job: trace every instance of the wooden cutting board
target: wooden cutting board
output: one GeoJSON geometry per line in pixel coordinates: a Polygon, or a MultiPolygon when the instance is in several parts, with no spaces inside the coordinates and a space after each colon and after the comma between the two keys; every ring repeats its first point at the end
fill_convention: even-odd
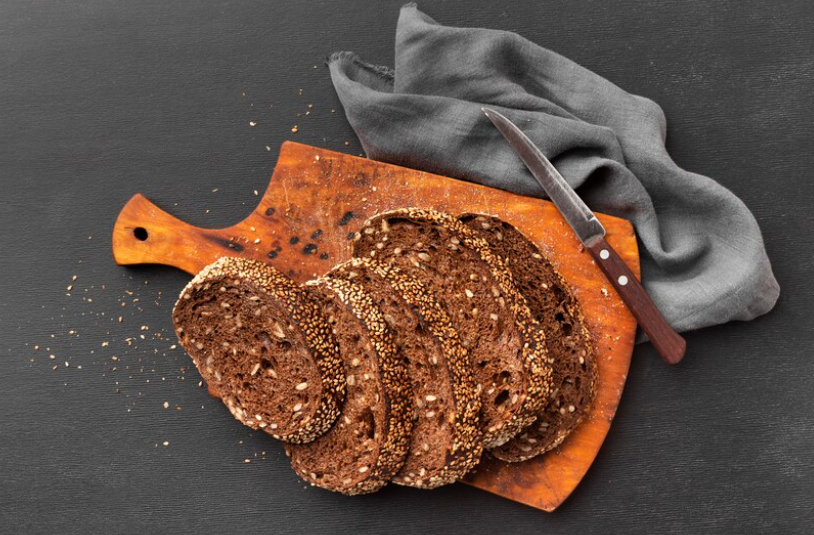
{"type": "MultiPolygon", "coordinates": [[[[242,222],[224,229],[201,229],[184,223],[154,205],[142,195],[135,195],[123,208],[115,224],[112,243],[115,261],[121,265],[152,263],[171,265],[192,274],[222,256],[241,256],[266,261],[301,283],[322,273],[351,256],[351,238],[366,218],[384,210],[405,207],[430,207],[453,213],[478,212],[494,214],[511,223],[541,247],[573,288],[581,304],[598,349],[599,379],[595,404],[587,420],[555,451],[523,463],[511,464],[486,459],[465,483],[546,511],[553,511],[567,498],[587,472],[607,434],[618,405],[629,368],[636,327],[635,320],[551,203],[428,173],[382,163],[291,142],[285,142],[269,186],[256,209],[242,222]]],[[[597,214],[607,230],[607,239],[638,277],[639,269],[637,244],[631,224],[623,219],[597,214]]]]}

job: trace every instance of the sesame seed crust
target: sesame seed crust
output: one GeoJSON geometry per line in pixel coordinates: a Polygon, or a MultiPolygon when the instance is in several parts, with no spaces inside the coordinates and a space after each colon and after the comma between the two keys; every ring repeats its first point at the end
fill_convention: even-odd
{"type": "MultiPolygon", "coordinates": [[[[406,368],[399,355],[393,333],[370,295],[360,286],[345,280],[323,277],[314,281],[309,281],[306,285],[319,285],[333,293],[364,327],[369,337],[378,366],[378,375],[369,378],[380,382],[382,395],[376,402],[382,405],[384,417],[382,433],[378,455],[372,466],[361,467],[356,477],[334,485],[328,485],[313,476],[311,470],[297,462],[295,450],[287,447],[287,451],[292,460],[292,467],[301,477],[313,485],[348,495],[354,495],[374,492],[386,485],[402,466],[409,450],[409,443],[412,430],[412,389],[406,368]]],[[[355,382],[348,387],[354,388],[355,382]]]]}
{"type": "Polygon", "coordinates": [[[299,331],[318,370],[321,382],[321,394],[319,402],[311,414],[304,414],[294,427],[284,432],[274,424],[269,425],[246,412],[233,392],[220,392],[223,401],[235,417],[244,424],[255,429],[260,429],[280,440],[295,443],[311,442],[326,432],[340,414],[345,395],[346,381],[337,343],[315,301],[305,289],[269,265],[255,261],[236,257],[223,257],[203,269],[182,291],[173,311],[173,316],[180,343],[187,351],[204,377],[209,376],[199,347],[188,338],[184,324],[185,310],[199,298],[205,298],[209,289],[219,287],[221,282],[241,286],[249,292],[253,299],[273,305],[285,312],[292,324],[299,331]]]}
{"type": "MultiPolygon", "coordinates": [[[[500,257],[494,253],[487,242],[453,216],[436,210],[419,208],[404,208],[377,214],[366,221],[359,240],[377,240],[381,234],[387,234],[387,219],[396,218],[425,222],[442,226],[457,236],[460,242],[457,247],[464,246],[474,252],[487,267],[499,291],[499,296],[504,298],[519,332],[523,337],[522,354],[525,398],[513,408],[509,421],[497,429],[485,429],[483,439],[485,448],[490,449],[501,445],[517,435],[536,420],[538,411],[547,404],[551,393],[552,379],[551,357],[548,353],[544,333],[532,315],[524,298],[515,287],[511,274],[500,257]]],[[[358,254],[362,249],[357,240],[354,250],[358,254]]]]}
{"type": "MultiPolygon", "coordinates": [[[[454,402],[454,411],[449,422],[453,430],[448,444],[434,444],[433,448],[446,448],[444,465],[420,469],[418,475],[409,476],[406,465],[393,479],[393,483],[420,488],[429,489],[452,483],[460,479],[478,464],[483,449],[480,417],[481,403],[468,352],[462,345],[458,334],[445,310],[439,305],[430,288],[414,277],[408,275],[394,266],[367,259],[355,258],[334,268],[327,276],[334,278],[356,279],[357,272],[365,272],[386,281],[400,298],[406,308],[416,315],[431,334],[434,341],[439,348],[443,358],[435,365],[448,374],[454,402]]],[[[417,441],[419,437],[413,437],[410,455],[421,452],[421,446],[417,441]]],[[[429,395],[426,401],[435,401],[435,396],[429,395]]]]}
{"type": "Polygon", "coordinates": [[[553,266],[542,250],[513,226],[494,215],[478,214],[464,214],[459,219],[482,235],[513,262],[511,270],[521,292],[526,294],[534,288],[534,295],[527,298],[532,312],[547,331],[549,350],[554,361],[553,374],[556,389],[549,404],[542,409],[536,422],[513,439],[490,452],[494,457],[507,462],[522,462],[556,448],[583,421],[590,410],[596,391],[598,372],[594,340],[588,329],[581,307],[569,284],[553,266]],[[534,274],[542,274],[537,278],[532,278],[529,271],[515,270],[521,260],[534,267],[534,274]],[[582,388],[566,385],[564,381],[573,380],[574,376],[579,376],[582,388]],[[545,298],[537,290],[540,286],[550,294],[545,298]],[[561,323],[571,327],[567,333],[560,328],[561,323]],[[562,317],[557,321],[554,315],[562,317]]]}

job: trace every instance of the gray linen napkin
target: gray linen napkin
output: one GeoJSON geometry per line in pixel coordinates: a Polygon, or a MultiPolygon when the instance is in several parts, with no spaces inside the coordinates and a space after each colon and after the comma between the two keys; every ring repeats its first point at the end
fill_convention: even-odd
{"type": "Polygon", "coordinates": [[[337,53],[328,58],[332,79],[347,116],[370,158],[459,178],[529,196],[545,198],[545,194],[480,109],[485,105],[495,108],[519,125],[549,158],[592,209],[632,220],[640,240],[644,285],[670,324],[680,332],[735,320],[750,320],[771,310],[780,294],[755,219],[743,203],[732,193],[709,178],[680,169],[665,150],[666,120],[661,108],[651,100],[628,93],[598,75],[553,52],[509,32],[441,26],[412,5],[402,7],[396,35],[395,70],[367,64],[350,52],[337,53]]]}

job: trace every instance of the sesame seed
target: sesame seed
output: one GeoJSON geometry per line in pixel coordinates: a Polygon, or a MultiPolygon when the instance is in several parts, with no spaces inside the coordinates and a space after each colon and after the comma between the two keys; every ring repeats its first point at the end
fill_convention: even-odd
{"type": "Polygon", "coordinates": [[[281,339],[285,338],[285,334],[283,328],[280,324],[275,322],[272,327],[272,333],[276,337],[281,339]]]}

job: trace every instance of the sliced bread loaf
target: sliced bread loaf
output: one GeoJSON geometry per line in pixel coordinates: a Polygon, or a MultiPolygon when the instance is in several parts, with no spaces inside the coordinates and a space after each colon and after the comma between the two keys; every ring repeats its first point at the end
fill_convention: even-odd
{"type": "Polygon", "coordinates": [[[409,453],[403,466],[393,479],[394,483],[421,488],[432,488],[451,483],[461,478],[479,462],[482,446],[479,417],[481,405],[468,354],[462,345],[449,317],[437,302],[430,288],[392,266],[365,259],[354,259],[334,268],[327,276],[353,281],[367,290],[383,313],[383,317],[393,331],[398,348],[407,365],[413,388],[414,423],[409,453]]]}
{"type": "Polygon", "coordinates": [[[303,443],[311,441],[328,430],[339,414],[345,391],[345,377],[337,343],[314,298],[289,279],[268,265],[240,258],[224,257],[204,269],[184,288],[173,312],[175,328],[180,342],[190,355],[205,381],[218,393],[233,415],[244,424],[264,431],[284,441],[303,443]]]}
{"type": "Polygon", "coordinates": [[[401,468],[408,452],[412,423],[412,389],[405,365],[398,354],[392,331],[370,294],[359,285],[349,281],[335,278],[323,278],[305,285],[320,296],[320,306],[337,339],[346,371],[347,393],[342,415],[327,433],[309,444],[286,444],[286,450],[294,470],[304,479],[313,485],[347,494],[358,494],[376,491],[387,483],[401,468]]]}
{"type": "Polygon", "coordinates": [[[588,330],[579,304],[567,283],[538,248],[513,226],[495,217],[477,214],[466,214],[460,218],[463,223],[483,236],[497,254],[503,258],[514,279],[516,286],[526,299],[532,313],[544,329],[549,351],[553,359],[553,388],[551,400],[532,425],[510,441],[492,451],[493,455],[505,461],[522,461],[543,453],[559,445],[587,415],[594,397],[597,377],[597,364],[593,342],[588,330]]]}
{"type": "Polygon", "coordinates": [[[463,346],[468,349],[481,393],[483,418],[484,447],[493,448],[506,442],[531,423],[548,399],[551,383],[551,372],[543,332],[532,317],[524,298],[515,288],[510,274],[499,257],[492,252],[485,240],[451,215],[427,209],[403,209],[380,214],[367,221],[355,238],[354,253],[357,257],[378,259],[395,264],[403,271],[432,287],[461,337],[463,346]]]}

